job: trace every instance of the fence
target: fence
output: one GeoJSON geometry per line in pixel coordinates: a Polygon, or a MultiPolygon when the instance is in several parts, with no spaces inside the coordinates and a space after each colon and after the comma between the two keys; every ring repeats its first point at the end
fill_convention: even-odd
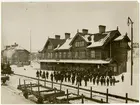
{"type": "MultiPolygon", "coordinates": [[[[79,96],[79,90],[83,90],[89,92],[90,92],[90,97],[92,100],[92,93],[97,93],[103,95],[107,96],[106,97],[106,101],[108,104],[108,97],[111,97],[120,99],[125,100],[126,104],[127,103],[129,102],[127,101],[138,102],[140,101],[135,99],[129,98],[128,99],[128,94],[127,92],[125,96],[121,96],[109,93],[109,92],[108,88],[106,93],[93,90],[92,91],[92,86],[90,89],[86,89],[79,87],[79,84],[78,87],[73,86],[60,83],[52,82],[54,81],[49,81],[45,79],[46,80],[39,79],[39,82],[40,81],[47,82],[52,84],[52,88],[53,88],[53,84],[61,85],[60,86],[60,91],[63,85],[64,86],[69,87],[77,89],[77,93],[79,96]]],[[[21,76],[32,79],[37,80],[38,80],[38,78],[31,77],[23,75],[17,74],[14,75],[21,76]]]]}

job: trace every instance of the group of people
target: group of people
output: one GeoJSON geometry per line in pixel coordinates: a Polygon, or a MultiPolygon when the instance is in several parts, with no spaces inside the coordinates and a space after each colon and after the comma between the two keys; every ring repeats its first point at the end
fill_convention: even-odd
{"type": "MultiPolygon", "coordinates": [[[[111,85],[109,86],[115,85],[116,82],[118,82],[113,74],[112,76],[111,73],[106,73],[110,75],[101,74],[101,73],[97,71],[95,72],[89,70],[77,71],[73,70],[69,70],[55,71],[49,74],[49,72],[48,71],[44,71],[42,72],[41,70],[36,72],[37,77],[47,78],[47,80],[50,76],[51,81],[60,82],[71,82],[73,86],[74,84],[82,86],[82,84],[83,86],[82,81],[84,81],[84,85],[87,86],[88,82],[92,82],[94,86],[95,85],[107,86],[111,85]]],[[[121,78],[122,80],[123,81],[124,81],[124,77],[123,74],[121,78]]]]}

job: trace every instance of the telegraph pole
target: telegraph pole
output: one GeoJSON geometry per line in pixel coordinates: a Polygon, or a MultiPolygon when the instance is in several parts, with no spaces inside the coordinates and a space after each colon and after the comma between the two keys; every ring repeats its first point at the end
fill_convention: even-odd
{"type": "Polygon", "coordinates": [[[133,85],[133,24],[134,22],[130,19],[132,18],[128,17],[128,27],[130,23],[131,25],[131,85],[133,85]]]}
{"type": "Polygon", "coordinates": [[[31,53],[31,29],[30,32],[30,66],[31,64],[31,58],[32,60],[31,53]]]}

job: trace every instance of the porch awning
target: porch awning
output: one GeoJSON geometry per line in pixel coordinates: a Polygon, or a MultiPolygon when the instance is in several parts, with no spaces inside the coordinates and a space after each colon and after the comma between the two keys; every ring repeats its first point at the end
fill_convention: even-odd
{"type": "Polygon", "coordinates": [[[53,60],[55,59],[51,60],[47,59],[49,60],[39,60],[39,62],[45,62],[52,63],[50,62],[55,63],[77,63],[90,64],[108,64],[112,61],[110,60],[53,60]]]}

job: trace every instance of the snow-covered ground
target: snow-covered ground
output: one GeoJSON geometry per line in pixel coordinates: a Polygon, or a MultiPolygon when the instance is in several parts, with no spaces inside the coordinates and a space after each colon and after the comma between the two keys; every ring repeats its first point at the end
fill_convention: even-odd
{"type": "MultiPolygon", "coordinates": [[[[121,75],[117,76],[116,75],[116,79],[120,81],[118,84],[117,82],[115,86],[104,86],[98,85],[100,86],[94,85],[93,86],[92,82],[88,82],[88,86],[86,88],[84,85],[84,81],[82,81],[83,86],[80,87],[90,89],[91,85],[92,87],[92,89],[97,91],[106,92],[107,87],[109,89],[109,93],[118,95],[125,96],[126,93],[128,93],[128,97],[130,98],[139,99],[139,75],[138,62],[138,58],[135,58],[134,60],[134,64],[133,68],[134,66],[133,77],[133,86],[130,85],[130,59],[128,62],[127,67],[128,65],[127,73],[124,73],[124,82],[121,82],[121,75]]],[[[17,67],[13,65],[12,68],[13,69],[15,73],[24,75],[34,77],[36,76],[36,70],[40,68],[40,65],[39,64],[34,62],[33,64],[32,62],[32,68],[31,66],[19,67],[17,69],[17,67]],[[23,69],[26,68],[26,70],[23,69]]],[[[63,84],[65,84],[72,85],[71,83],[72,82],[63,82],[63,84]]],[[[73,85],[73,86],[77,86],[75,85],[73,85]]],[[[51,72],[53,71],[48,71],[51,72]]],[[[50,81],[50,78],[49,79],[50,81]]]]}
{"type": "Polygon", "coordinates": [[[7,85],[9,86],[1,86],[1,104],[34,104],[32,101],[25,99],[22,95],[21,91],[18,91],[15,87],[11,86],[7,85]]]}
{"type": "MultiPolygon", "coordinates": [[[[91,86],[92,88],[92,89],[97,91],[106,92],[107,87],[109,89],[109,93],[118,95],[125,96],[126,93],[128,93],[128,97],[131,98],[135,99],[139,99],[139,79],[138,58],[135,58],[134,61],[133,82],[133,86],[130,85],[130,66],[130,59],[128,62],[127,67],[128,65],[127,73],[124,73],[125,78],[124,82],[115,83],[117,84],[114,86],[109,86],[93,85],[92,82],[88,82],[88,86],[86,88],[84,85],[84,81],[82,81],[82,86],[79,87],[90,89],[91,86]]],[[[29,82],[33,82],[31,83],[38,82],[33,80],[21,77],[15,76],[11,76],[10,80],[7,84],[9,85],[7,86],[2,86],[1,89],[1,95],[2,95],[1,99],[1,103],[4,104],[12,104],[10,103],[17,104],[25,104],[32,103],[32,102],[26,99],[22,96],[21,91],[19,91],[16,89],[18,84],[18,80],[19,78],[21,79],[21,83],[23,84],[23,80],[27,80],[29,82]]],[[[40,65],[38,63],[34,62],[33,61],[32,66],[18,67],[13,65],[11,66],[15,73],[32,77],[36,77],[36,69],[37,71],[40,67],[40,65]],[[23,69],[25,68],[26,70],[23,69]]],[[[89,92],[81,91],[80,89],[80,94],[86,94],[86,96],[90,96],[90,94],[89,92]]],[[[101,96],[95,96],[97,95],[93,93],[93,97],[97,99],[101,99],[103,97],[101,96]]],[[[70,92],[73,92],[77,93],[77,90],[75,89],[70,89],[69,88],[70,92]]],[[[121,81],[121,75],[120,75],[116,77],[116,79],[121,81]]],[[[71,82],[63,82],[63,84],[73,85],[71,83],[71,82]]],[[[68,90],[68,87],[62,86],[62,89],[66,91],[67,88],[68,90]]],[[[110,103],[116,103],[116,100],[109,100],[110,103]]],[[[59,88],[61,87],[57,85],[56,85],[53,86],[59,88]]],[[[118,101],[118,102],[122,103],[126,101],[118,101]]],[[[52,72],[54,71],[49,71],[49,75],[52,72]]],[[[47,83],[48,86],[51,86],[51,84],[47,83]]],[[[72,86],[76,86],[75,84],[72,86]]],[[[50,80],[50,79],[51,78],[47,79],[50,80]]]]}

